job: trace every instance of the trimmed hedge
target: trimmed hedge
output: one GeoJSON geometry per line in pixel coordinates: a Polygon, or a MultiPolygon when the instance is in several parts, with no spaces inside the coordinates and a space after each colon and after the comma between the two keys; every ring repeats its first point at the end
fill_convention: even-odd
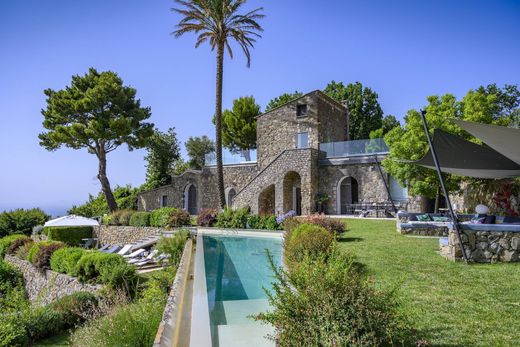
{"type": "Polygon", "coordinates": [[[91,281],[106,284],[113,288],[118,288],[126,290],[130,294],[134,292],[137,278],[135,267],[127,263],[125,259],[121,255],[115,254],[110,254],[93,251],[85,254],[80,258],[75,269],[78,279],[83,282],[91,281]]]}
{"type": "Polygon", "coordinates": [[[0,241],[0,259],[3,259],[7,251],[13,242],[18,239],[28,239],[28,237],[24,235],[20,234],[14,234],[1,238],[0,241]]]}
{"type": "Polygon", "coordinates": [[[52,270],[60,273],[64,273],[72,276],[76,276],[76,266],[78,262],[88,251],[78,247],[66,247],[56,250],[52,255],[50,261],[50,265],[52,270]]]}
{"type": "Polygon", "coordinates": [[[170,220],[170,216],[171,214],[175,209],[172,207],[162,207],[151,212],[150,217],[150,226],[155,227],[167,227],[170,220]]]}
{"type": "Polygon", "coordinates": [[[129,224],[130,226],[139,227],[146,227],[150,226],[150,213],[148,212],[136,212],[130,217],[129,224]]]}
{"type": "Polygon", "coordinates": [[[92,238],[93,232],[93,226],[59,226],[55,227],[46,227],[43,232],[47,235],[50,240],[59,241],[63,242],[70,246],[77,246],[81,244],[83,239],[92,238]]]}
{"type": "Polygon", "coordinates": [[[321,226],[309,224],[301,224],[289,234],[286,237],[284,247],[284,257],[290,269],[293,264],[301,262],[306,256],[312,259],[316,259],[321,256],[325,256],[330,253],[334,240],[334,235],[321,226]]]}

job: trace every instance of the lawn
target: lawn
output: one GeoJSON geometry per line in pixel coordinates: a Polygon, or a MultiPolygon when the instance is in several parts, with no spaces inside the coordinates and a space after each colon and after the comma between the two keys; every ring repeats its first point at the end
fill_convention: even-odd
{"type": "Polygon", "coordinates": [[[410,313],[414,326],[419,332],[419,336],[427,339],[432,346],[518,346],[520,342],[520,264],[473,264],[467,265],[461,262],[453,262],[446,260],[436,253],[438,249],[438,239],[406,237],[396,232],[395,221],[365,220],[347,219],[348,232],[339,240],[341,249],[353,252],[361,262],[367,266],[367,270],[376,281],[378,287],[385,288],[399,287],[399,294],[403,299],[405,309],[410,313]]]}

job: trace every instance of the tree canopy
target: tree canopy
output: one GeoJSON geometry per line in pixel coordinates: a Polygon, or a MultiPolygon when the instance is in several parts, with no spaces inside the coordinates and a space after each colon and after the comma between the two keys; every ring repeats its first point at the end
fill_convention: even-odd
{"type": "Polygon", "coordinates": [[[190,158],[188,162],[190,167],[194,169],[200,170],[204,166],[205,156],[207,154],[215,151],[215,143],[205,135],[201,137],[191,137],[186,141],[185,145],[189,158],[190,158]]]}
{"type": "MultiPolygon", "coordinates": [[[[426,117],[432,136],[434,129],[439,129],[465,138],[475,142],[480,142],[471,136],[453,123],[449,119],[460,119],[490,124],[509,126],[515,126],[515,114],[517,114],[520,97],[515,86],[508,86],[500,89],[493,84],[486,87],[481,87],[469,91],[459,102],[453,94],[447,94],[440,96],[431,96],[427,98],[428,103],[425,107],[426,117]]],[[[383,161],[383,165],[387,171],[403,185],[407,184],[412,195],[421,195],[433,198],[438,194],[439,182],[435,171],[416,165],[404,163],[398,160],[417,160],[423,157],[429,149],[419,111],[413,109],[408,111],[404,119],[404,125],[395,128],[386,134],[385,140],[390,150],[390,155],[383,161]]],[[[444,174],[448,190],[452,192],[458,191],[463,178],[448,174],[444,174]]],[[[468,178],[464,178],[468,183],[473,181],[468,178]]]]}
{"type": "Polygon", "coordinates": [[[233,101],[233,106],[231,110],[226,110],[223,112],[222,125],[222,133],[223,145],[234,152],[244,151],[256,148],[256,118],[260,113],[260,106],[255,101],[254,97],[250,96],[246,97],[241,97],[233,101]]]}
{"type": "Polygon", "coordinates": [[[368,87],[364,87],[360,82],[351,83],[346,86],[341,82],[331,81],[325,88],[323,92],[335,100],[346,105],[349,113],[349,140],[366,139],[370,138],[370,132],[378,129],[382,127],[383,112],[378,100],[378,94],[368,87]]]}
{"type": "Polygon", "coordinates": [[[162,132],[156,129],[150,138],[146,147],[147,153],[145,157],[147,170],[146,173],[146,180],[145,185],[146,189],[151,189],[169,184],[171,183],[171,177],[176,161],[179,160],[180,156],[179,144],[177,138],[176,133],[174,128],[169,128],[166,132],[162,132]]]}
{"type": "Polygon", "coordinates": [[[271,99],[268,103],[266,107],[265,112],[269,112],[269,111],[285,104],[293,100],[302,96],[303,96],[303,93],[296,91],[292,93],[285,93],[275,98],[271,99]]]}
{"type": "Polygon", "coordinates": [[[382,138],[391,130],[401,125],[399,121],[392,115],[386,115],[382,120],[382,124],[381,128],[374,130],[370,132],[370,139],[378,138],[382,138]]]}
{"type": "Polygon", "coordinates": [[[106,173],[106,155],[126,143],[129,150],[145,147],[147,139],[153,132],[153,124],[144,122],[151,116],[150,107],[141,107],[140,100],[136,98],[136,89],[124,85],[122,80],[116,73],[109,71],[99,73],[95,68],[90,68],[87,74],[73,76],[71,84],[63,89],[57,91],[50,89],[45,89],[47,107],[42,110],[43,119],[43,126],[47,131],[39,135],[40,145],[49,151],[53,151],[63,146],[75,149],[85,149],[90,153],[96,155],[99,161],[98,176],[101,185],[111,211],[117,210],[118,206],[113,196],[106,173]]]}
{"type": "MultiPolygon", "coordinates": [[[[75,205],[66,213],[87,217],[99,217],[110,212],[104,192],[100,191],[96,196],[89,194],[88,200],[84,203],[80,205],[75,205]]],[[[144,190],[144,186],[134,188],[130,185],[124,186],[116,186],[113,193],[119,208],[124,209],[137,209],[137,195],[144,190]]]]}

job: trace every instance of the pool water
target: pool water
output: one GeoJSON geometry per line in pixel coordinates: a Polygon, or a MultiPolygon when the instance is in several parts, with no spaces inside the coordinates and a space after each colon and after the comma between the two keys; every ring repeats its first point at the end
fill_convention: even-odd
{"type": "Polygon", "coordinates": [[[203,241],[205,270],[212,342],[213,346],[242,346],[253,343],[255,347],[262,346],[274,346],[274,342],[264,338],[268,334],[274,333],[272,327],[254,321],[250,316],[265,311],[270,308],[263,288],[270,289],[274,276],[267,257],[267,251],[271,254],[276,265],[279,266],[281,261],[282,241],[277,238],[203,235],[203,241]]]}

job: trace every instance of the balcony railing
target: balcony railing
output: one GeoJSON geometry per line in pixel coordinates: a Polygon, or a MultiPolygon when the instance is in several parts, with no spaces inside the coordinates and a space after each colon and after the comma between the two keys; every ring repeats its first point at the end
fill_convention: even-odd
{"type": "Polygon", "coordinates": [[[378,138],[374,139],[368,139],[338,142],[320,143],[320,150],[325,152],[327,158],[334,158],[358,156],[362,156],[380,154],[388,154],[389,150],[383,138],[378,138]]]}
{"type": "MultiPolygon", "coordinates": [[[[233,153],[227,149],[223,149],[223,165],[233,165],[240,164],[255,163],[257,160],[256,150],[241,151],[237,153],[233,153]]],[[[205,166],[216,166],[216,156],[215,152],[213,152],[205,155],[205,166]]]]}

